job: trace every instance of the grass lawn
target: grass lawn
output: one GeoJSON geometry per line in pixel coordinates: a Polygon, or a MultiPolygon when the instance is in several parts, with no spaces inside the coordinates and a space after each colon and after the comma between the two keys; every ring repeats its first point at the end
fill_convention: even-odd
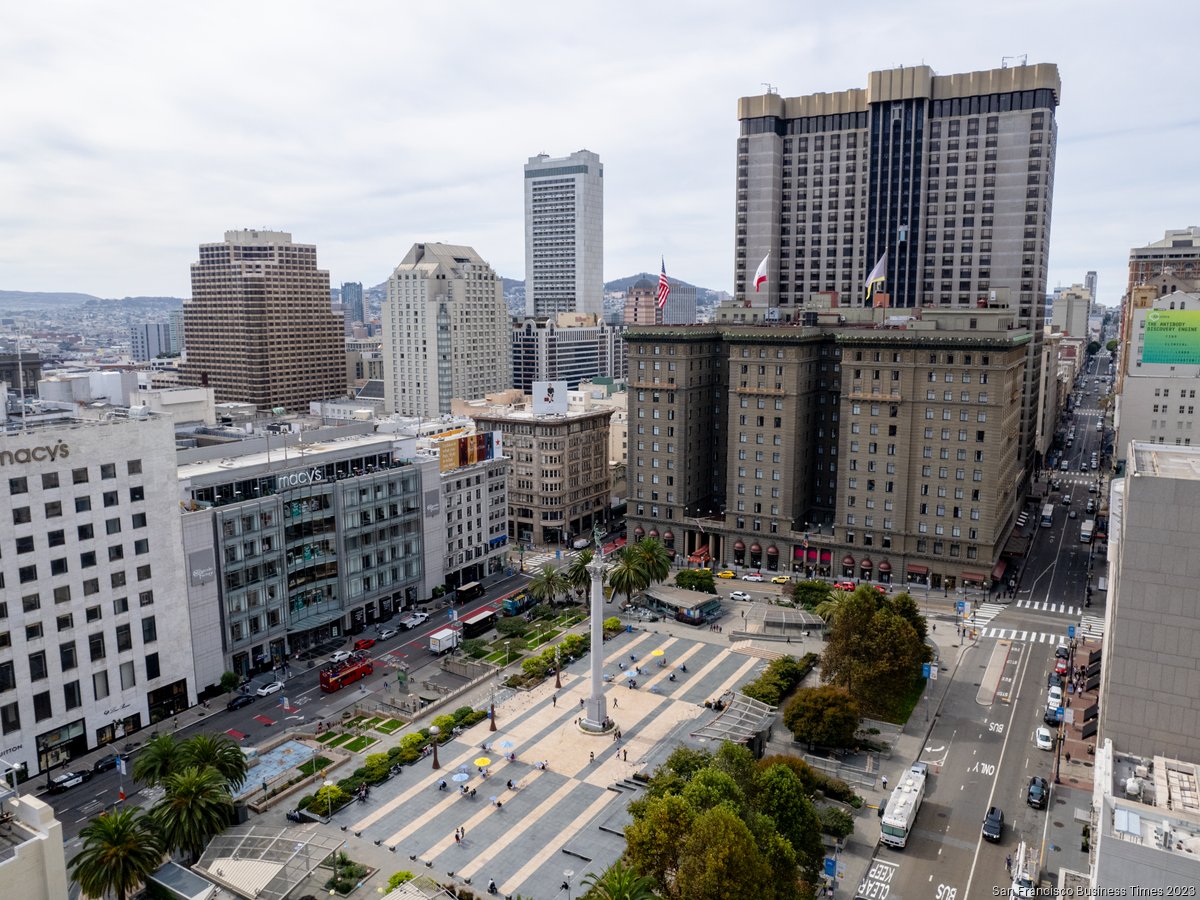
{"type": "Polygon", "coordinates": [[[504,649],[491,654],[486,657],[486,661],[502,666],[507,664],[507,662],[519,660],[523,654],[514,651],[505,653],[504,649]]]}
{"type": "Polygon", "coordinates": [[[393,734],[404,726],[404,722],[397,719],[390,719],[375,726],[375,730],[389,735],[393,734]]]}
{"type": "Polygon", "coordinates": [[[350,734],[343,733],[341,734],[337,734],[332,740],[328,741],[326,745],[330,747],[336,747],[346,743],[348,741],[352,740],[354,736],[350,734]]]}
{"type": "Polygon", "coordinates": [[[365,720],[361,723],[361,727],[366,728],[372,728],[382,722],[384,718],[376,716],[365,720]]]}
{"type": "Polygon", "coordinates": [[[353,728],[365,721],[366,717],[364,716],[356,716],[341,723],[341,727],[346,728],[353,728]]]}
{"type": "Polygon", "coordinates": [[[888,715],[881,717],[886,721],[899,725],[904,725],[912,714],[916,706],[921,699],[926,682],[925,678],[918,678],[908,693],[899,700],[895,708],[888,715]]]}
{"type": "Polygon", "coordinates": [[[353,752],[360,752],[373,744],[378,742],[378,739],[365,736],[359,736],[344,745],[343,749],[353,752]]]}
{"type": "Polygon", "coordinates": [[[313,760],[311,760],[297,767],[300,772],[306,776],[312,776],[315,771],[319,771],[330,765],[331,760],[323,756],[318,756],[313,760]]]}
{"type": "Polygon", "coordinates": [[[334,738],[338,736],[335,732],[327,731],[316,738],[317,741],[323,744],[327,744],[333,740],[334,738]]]}
{"type": "Polygon", "coordinates": [[[542,646],[560,636],[562,632],[556,629],[550,629],[543,633],[531,635],[527,640],[527,644],[531,649],[542,646]]]}

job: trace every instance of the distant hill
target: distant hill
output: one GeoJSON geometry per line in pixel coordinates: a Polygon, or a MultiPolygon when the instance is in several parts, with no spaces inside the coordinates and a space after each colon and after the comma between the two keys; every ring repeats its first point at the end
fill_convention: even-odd
{"type": "Polygon", "coordinates": [[[52,305],[59,306],[79,306],[91,304],[114,304],[127,307],[174,305],[182,305],[183,299],[174,297],[152,297],[146,296],[115,298],[103,298],[88,294],[71,292],[36,292],[0,290],[0,304],[11,307],[15,305],[34,306],[52,305]]]}

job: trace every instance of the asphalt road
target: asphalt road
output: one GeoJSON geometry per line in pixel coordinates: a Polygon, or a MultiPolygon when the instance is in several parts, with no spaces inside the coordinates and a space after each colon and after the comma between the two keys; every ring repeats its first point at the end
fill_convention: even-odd
{"type": "MultiPolygon", "coordinates": [[[[292,660],[283,691],[254,699],[250,705],[234,711],[225,710],[225,699],[211,701],[209,711],[198,706],[158,725],[159,729],[173,731],[180,740],[199,734],[235,732],[252,744],[265,735],[306,721],[305,710],[355,694],[351,691],[323,695],[319,687],[320,664],[292,660]],[[286,696],[290,710],[281,707],[286,696]]],[[[159,789],[147,789],[132,779],[132,767],[137,755],[136,749],[129,758],[126,776],[114,770],[95,775],[90,781],[59,794],[42,793],[41,799],[53,806],[61,823],[69,857],[76,851],[76,835],[97,813],[118,803],[121,789],[126,793],[125,806],[149,806],[161,796],[159,789]]],[[[447,610],[435,611],[423,625],[376,644],[369,652],[377,661],[404,661],[413,671],[435,658],[428,648],[428,634],[445,627],[449,620],[447,610]]],[[[484,596],[457,609],[460,616],[473,611],[514,590],[528,580],[525,576],[515,575],[491,584],[484,596]]],[[[97,750],[50,774],[90,769],[93,761],[113,749],[97,750]]],[[[373,676],[366,680],[373,688],[390,675],[390,668],[378,665],[373,676]]],[[[157,732],[149,727],[132,736],[129,742],[140,746],[157,732]]],[[[357,638],[374,636],[373,630],[345,638],[340,649],[350,649],[357,638]]],[[[250,689],[274,680],[270,673],[253,678],[250,689]]],[[[34,791],[44,791],[45,781],[31,782],[34,791]]],[[[404,616],[397,614],[388,625],[392,625],[404,616]]]]}

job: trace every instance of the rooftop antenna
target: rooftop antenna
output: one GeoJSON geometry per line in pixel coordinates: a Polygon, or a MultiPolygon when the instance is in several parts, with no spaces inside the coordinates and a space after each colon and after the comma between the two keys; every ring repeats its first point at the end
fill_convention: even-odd
{"type": "Polygon", "coordinates": [[[778,89],[770,83],[763,82],[762,84],[766,89],[766,94],[778,94],[778,89]]]}
{"type": "Polygon", "coordinates": [[[1009,68],[1009,61],[1014,60],[1019,60],[1021,66],[1027,65],[1028,54],[1019,54],[1021,55],[1006,56],[1002,57],[1002,68],[1009,68]]]}

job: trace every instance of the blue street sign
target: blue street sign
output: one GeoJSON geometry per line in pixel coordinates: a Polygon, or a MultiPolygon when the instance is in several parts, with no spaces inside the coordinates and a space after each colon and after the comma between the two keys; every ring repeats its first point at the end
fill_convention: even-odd
{"type": "Polygon", "coordinates": [[[1057,721],[1062,722],[1065,717],[1065,712],[1064,707],[1056,707],[1056,717],[1057,721]]]}
{"type": "Polygon", "coordinates": [[[1075,636],[1076,629],[1074,625],[1068,625],[1068,637],[1074,640],[1075,636]]]}
{"type": "Polygon", "coordinates": [[[963,612],[965,608],[965,601],[959,601],[956,603],[957,611],[959,612],[963,612]]]}
{"type": "Polygon", "coordinates": [[[832,857],[826,857],[824,860],[824,875],[831,878],[836,877],[837,869],[837,860],[832,857]]]}
{"type": "Polygon", "coordinates": [[[923,678],[928,679],[930,678],[931,668],[931,663],[924,663],[922,666],[922,674],[923,678]]]}

